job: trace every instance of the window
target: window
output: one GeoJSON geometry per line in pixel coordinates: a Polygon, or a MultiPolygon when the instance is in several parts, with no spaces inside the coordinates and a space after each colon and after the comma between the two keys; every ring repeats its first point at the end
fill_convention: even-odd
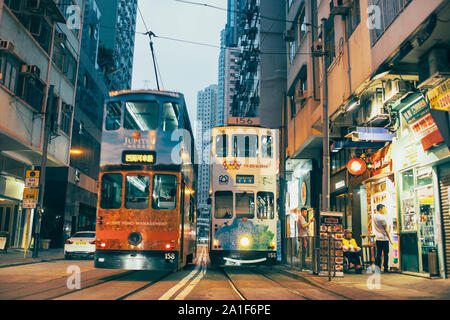
{"type": "Polygon", "coordinates": [[[254,158],[258,156],[258,135],[252,135],[238,134],[232,136],[233,146],[233,157],[239,157],[254,158]]]}
{"type": "Polygon", "coordinates": [[[21,90],[22,99],[28,103],[31,107],[38,111],[42,110],[42,106],[44,95],[45,84],[39,79],[32,77],[34,76],[30,76],[24,75],[26,76],[21,76],[20,82],[23,87],[23,91],[21,90]]]}
{"type": "Polygon", "coordinates": [[[302,12],[297,22],[298,24],[298,43],[301,45],[306,35],[306,22],[305,7],[303,4],[303,8],[301,10],[302,12]]]}
{"type": "Polygon", "coordinates": [[[171,210],[175,209],[176,205],[177,179],[175,175],[162,175],[158,174],[154,176],[153,181],[152,207],[154,209],[171,210]]]}
{"type": "Polygon", "coordinates": [[[347,40],[350,37],[359,24],[360,22],[360,2],[359,0],[355,0],[352,5],[350,13],[345,19],[346,19],[347,36],[347,40]]]}
{"type": "Polygon", "coordinates": [[[216,135],[216,142],[215,140],[216,146],[216,157],[226,157],[227,155],[228,143],[226,134],[216,135]]]}
{"type": "Polygon", "coordinates": [[[254,201],[254,193],[252,192],[246,192],[242,193],[236,193],[236,218],[253,218],[254,216],[254,208],[255,210],[254,201]]]}
{"type": "Polygon", "coordinates": [[[62,103],[61,110],[61,116],[60,127],[61,131],[62,131],[69,136],[70,136],[72,120],[73,107],[72,106],[65,103],[62,103]]]}
{"type": "Polygon", "coordinates": [[[109,102],[106,108],[105,129],[108,130],[116,130],[120,128],[121,124],[121,103],[119,102],[109,102]]]}
{"type": "Polygon", "coordinates": [[[125,182],[125,208],[132,209],[147,209],[149,202],[149,195],[150,177],[146,176],[136,175],[127,175],[125,182]]]}
{"type": "Polygon", "coordinates": [[[158,102],[154,101],[142,102],[133,102],[129,101],[125,103],[124,128],[130,130],[140,130],[144,131],[156,129],[158,124],[158,109],[159,107],[158,102]]]}
{"type": "Polygon", "coordinates": [[[111,174],[105,174],[102,176],[101,191],[100,207],[104,209],[118,209],[121,207],[122,185],[122,175],[117,173],[113,173],[111,174]]]}
{"type": "Polygon", "coordinates": [[[18,74],[19,64],[16,60],[9,56],[5,55],[0,56],[0,83],[7,87],[11,92],[16,93],[18,78],[18,74]]]}
{"type": "Polygon", "coordinates": [[[257,195],[257,217],[260,219],[273,219],[274,217],[274,194],[271,192],[258,192],[257,195]]]}
{"type": "Polygon", "coordinates": [[[215,218],[222,219],[231,219],[233,216],[233,193],[230,191],[216,191],[215,193],[214,204],[214,208],[215,218]]]}
{"type": "Polygon", "coordinates": [[[327,47],[326,50],[328,53],[327,57],[326,55],[327,61],[327,65],[330,65],[331,63],[334,59],[336,54],[335,51],[335,38],[334,23],[335,22],[331,21],[326,26],[325,34],[327,47]]]}
{"type": "Polygon", "coordinates": [[[169,131],[174,131],[178,129],[179,121],[179,106],[177,103],[171,102],[166,102],[163,104],[162,119],[162,128],[164,132],[169,131]]]}
{"type": "Polygon", "coordinates": [[[261,156],[264,158],[272,158],[273,146],[273,137],[271,136],[262,135],[262,145],[261,156]]]}

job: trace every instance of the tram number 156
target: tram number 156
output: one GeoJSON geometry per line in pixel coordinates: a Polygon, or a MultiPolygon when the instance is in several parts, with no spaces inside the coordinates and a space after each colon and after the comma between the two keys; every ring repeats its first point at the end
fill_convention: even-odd
{"type": "Polygon", "coordinates": [[[268,255],[269,258],[276,258],[277,255],[276,252],[269,252],[268,255]]]}
{"type": "Polygon", "coordinates": [[[165,259],[167,260],[171,260],[175,259],[175,253],[165,253],[165,259]]]}

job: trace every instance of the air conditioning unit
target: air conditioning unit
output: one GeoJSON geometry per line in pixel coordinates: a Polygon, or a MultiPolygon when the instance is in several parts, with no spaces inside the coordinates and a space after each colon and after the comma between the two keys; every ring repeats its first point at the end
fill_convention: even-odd
{"type": "Polygon", "coordinates": [[[302,103],[310,96],[310,92],[307,90],[296,89],[295,92],[294,99],[295,103],[302,103]]]}
{"type": "Polygon", "coordinates": [[[389,81],[385,82],[384,89],[384,95],[383,104],[386,104],[393,103],[402,98],[411,91],[414,87],[414,83],[410,81],[396,80],[387,80],[389,81]]]}
{"type": "Polygon", "coordinates": [[[55,35],[55,42],[60,43],[65,43],[67,39],[67,35],[65,33],[61,32],[56,32],[55,35]]]}
{"type": "Polygon", "coordinates": [[[35,65],[22,65],[21,72],[23,74],[31,75],[32,76],[39,77],[40,75],[40,69],[35,65]]]}
{"type": "Polygon", "coordinates": [[[25,9],[31,10],[35,10],[39,9],[40,4],[40,0],[26,0],[25,3],[25,9]]]}
{"type": "Polygon", "coordinates": [[[347,1],[341,0],[331,0],[330,3],[330,14],[333,15],[344,15],[344,16],[349,14],[351,9],[351,4],[352,0],[345,0],[347,1]]]}
{"type": "Polygon", "coordinates": [[[283,35],[284,41],[289,42],[293,42],[295,39],[295,30],[293,29],[289,29],[285,31],[283,35]]]}
{"type": "Polygon", "coordinates": [[[444,48],[434,48],[420,60],[419,65],[419,79],[420,83],[417,88],[426,89],[431,89],[435,87],[448,78],[450,74],[449,58],[447,54],[447,50],[444,48]]]}
{"type": "Polygon", "coordinates": [[[0,50],[14,51],[14,46],[12,42],[8,40],[0,40],[0,50]]]}
{"type": "Polygon", "coordinates": [[[383,100],[382,90],[377,90],[372,96],[369,101],[368,105],[365,111],[365,116],[362,123],[364,123],[373,127],[381,127],[387,124],[390,119],[390,115],[385,106],[383,100]]]}

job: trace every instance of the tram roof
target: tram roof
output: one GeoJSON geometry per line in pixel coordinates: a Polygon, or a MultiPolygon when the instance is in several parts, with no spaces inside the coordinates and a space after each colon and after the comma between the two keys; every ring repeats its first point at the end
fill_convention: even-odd
{"type": "Polygon", "coordinates": [[[109,93],[109,97],[115,97],[123,95],[134,94],[154,94],[167,96],[171,96],[177,98],[183,97],[183,94],[178,92],[169,91],[161,90],[119,90],[115,91],[110,91],[109,93]]]}

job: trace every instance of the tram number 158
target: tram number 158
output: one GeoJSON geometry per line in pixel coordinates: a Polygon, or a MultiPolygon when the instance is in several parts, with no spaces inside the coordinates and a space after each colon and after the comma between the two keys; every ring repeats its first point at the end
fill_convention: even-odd
{"type": "Polygon", "coordinates": [[[167,260],[171,260],[175,259],[175,253],[165,253],[165,259],[167,260]]]}

